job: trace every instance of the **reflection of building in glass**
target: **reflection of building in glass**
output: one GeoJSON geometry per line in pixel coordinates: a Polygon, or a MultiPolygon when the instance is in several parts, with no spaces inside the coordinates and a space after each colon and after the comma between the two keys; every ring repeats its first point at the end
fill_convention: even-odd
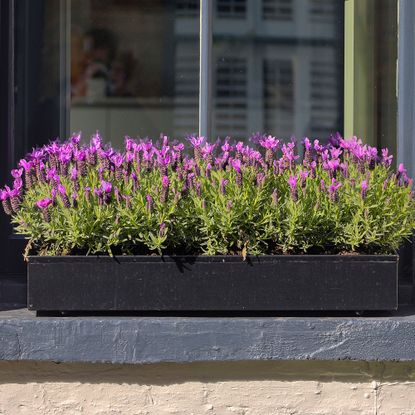
{"type": "MultiPolygon", "coordinates": [[[[264,131],[286,138],[292,136],[301,137],[305,136],[326,138],[330,133],[342,129],[342,94],[343,84],[342,59],[343,37],[341,23],[344,4],[343,0],[264,0],[260,1],[242,0],[217,0],[214,7],[213,74],[213,135],[218,136],[232,135],[243,137],[257,131],[264,131]]],[[[194,52],[179,46],[176,51],[176,63],[187,56],[187,70],[197,74],[198,62],[192,59],[194,52]]],[[[197,116],[196,111],[177,107],[176,111],[181,124],[176,126],[177,133],[184,133],[185,113],[190,117],[197,116]]],[[[176,31],[185,32],[183,21],[197,17],[193,7],[186,16],[185,10],[180,8],[181,19],[176,20],[176,31]]],[[[177,99],[181,99],[181,86],[177,84],[177,99]]],[[[186,84],[187,95],[190,85],[186,84]]],[[[196,81],[194,87],[197,92],[196,81]]]]}
{"type": "MultiPolygon", "coordinates": [[[[214,8],[212,115],[213,137],[230,135],[241,138],[256,132],[266,132],[285,138],[304,135],[326,137],[329,133],[342,128],[342,63],[343,37],[341,25],[344,0],[215,0],[214,8]]],[[[199,84],[199,0],[177,0],[173,2],[160,0],[71,0],[71,88],[72,94],[71,131],[82,130],[90,135],[97,127],[109,140],[122,139],[124,134],[157,136],[160,131],[175,137],[197,132],[199,84]]]]}

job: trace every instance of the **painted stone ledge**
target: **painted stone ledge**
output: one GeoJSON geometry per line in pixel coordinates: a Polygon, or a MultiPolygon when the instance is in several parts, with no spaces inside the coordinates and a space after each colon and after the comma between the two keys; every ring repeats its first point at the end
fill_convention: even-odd
{"type": "Polygon", "coordinates": [[[26,360],[70,362],[150,363],[173,362],[268,360],[343,360],[347,359],[373,361],[378,360],[415,361],[415,313],[385,317],[253,317],[249,318],[233,317],[44,317],[37,317],[27,309],[0,313],[0,360],[26,360]]]}

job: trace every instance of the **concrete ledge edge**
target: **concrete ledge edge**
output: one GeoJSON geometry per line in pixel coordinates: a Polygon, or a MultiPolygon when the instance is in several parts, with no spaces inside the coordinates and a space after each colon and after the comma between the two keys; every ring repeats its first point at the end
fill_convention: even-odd
{"type": "Polygon", "coordinates": [[[134,363],[139,364],[169,362],[185,363],[207,361],[286,360],[353,360],[376,361],[415,361],[415,315],[388,317],[207,317],[38,317],[26,310],[15,312],[0,312],[0,360],[25,360],[67,362],[134,363]]]}

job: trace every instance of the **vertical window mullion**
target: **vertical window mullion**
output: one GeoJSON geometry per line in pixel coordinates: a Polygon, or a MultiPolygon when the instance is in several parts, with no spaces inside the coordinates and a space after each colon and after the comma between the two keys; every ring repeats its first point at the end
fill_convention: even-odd
{"type": "Polygon", "coordinates": [[[71,48],[71,43],[70,39],[71,33],[71,7],[70,0],[60,0],[60,17],[59,15],[60,23],[60,34],[59,51],[60,55],[59,60],[60,83],[59,100],[59,110],[60,114],[59,129],[59,133],[62,138],[67,137],[69,133],[70,115],[71,96],[70,93],[70,70],[71,48]]]}
{"type": "Polygon", "coordinates": [[[209,139],[211,135],[212,95],[212,68],[213,64],[212,59],[212,31],[213,13],[212,0],[200,0],[200,44],[199,87],[199,135],[209,139]]]}
{"type": "Polygon", "coordinates": [[[403,162],[407,168],[411,178],[415,173],[415,147],[414,143],[415,135],[415,121],[413,116],[415,107],[414,91],[415,83],[415,54],[413,50],[415,42],[415,37],[413,29],[413,19],[415,15],[415,6],[411,0],[400,0],[399,5],[399,25],[398,48],[398,115],[397,162],[399,163],[403,162]]]}

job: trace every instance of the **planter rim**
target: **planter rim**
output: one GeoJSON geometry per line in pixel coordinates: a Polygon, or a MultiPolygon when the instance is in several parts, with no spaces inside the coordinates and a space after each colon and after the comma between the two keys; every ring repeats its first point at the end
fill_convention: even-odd
{"type": "MultiPolygon", "coordinates": [[[[181,261],[204,262],[220,263],[227,262],[239,262],[244,260],[241,255],[215,255],[211,256],[205,255],[167,255],[163,256],[137,255],[123,255],[111,257],[107,255],[79,255],[57,256],[40,256],[32,255],[28,257],[28,261],[32,263],[71,262],[97,261],[136,262],[174,262],[181,261]]],[[[294,261],[298,262],[305,261],[354,261],[358,262],[363,261],[374,261],[378,262],[387,261],[391,261],[395,262],[399,260],[399,256],[394,254],[381,254],[383,255],[369,254],[350,255],[326,254],[302,255],[294,254],[296,255],[271,255],[247,256],[246,262],[263,262],[294,261]]]]}

